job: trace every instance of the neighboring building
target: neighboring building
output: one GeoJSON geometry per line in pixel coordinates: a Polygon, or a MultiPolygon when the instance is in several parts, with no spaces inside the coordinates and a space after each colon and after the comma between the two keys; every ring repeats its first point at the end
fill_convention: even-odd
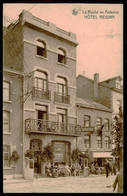
{"type": "Polygon", "coordinates": [[[101,104],[94,101],[90,99],[82,99],[77,97],[77,110],[78,124],[80,124],[82,128],[82,135],[79,139],[78,137],[78,146],[81,150],[81,151],[85,153],[86,150],[89,150],[93,152],[93,156],[97,162],[99,166],[101,166],[105,163],[105,159],[111,159],[113,158],[111,154],[112,150],[111,141],[111,136],[110,132],[111,128],[111,122],[112,110],[106,107],[101,104]]]}
{"type": "Polygon", "coordinates": [[[6,135],[3,135],[5,159],[6,164],[4,164],[4,175],[13,174],[13,169],[7,160],[9,161],[9,156],[12,150],[11,146],[14,146],[20,155],[20,159],[17,163],[16,174],[23,174],[24,161],[24,154],[29,149],[33,149],[35,158],[34,168],[37,173],[42,173],[42,169],[40,161],[40,154],[44,146],[50,143],[53,145],[55,155],[54,160],[56,162],[63,162],[67,164],[71,164],[70,152],[77,147],[77,139],[80,135],[80,130],[77,130],[76,92],[76,47],[78,44],[76,40],[76,35],[70,32],[66,32],[50,22],[46,22],[34,16],[29,12],[24,11],[19,15],[19,19],[15,23],[10,25],[6,30],[4,38],[4,70],[7,70],[4,76],[4,93],[5,97],[4,102],[4,128],[5,132],[10,132],[6,135]],[[8,98],[9,94],[10,93],[12,98],[8,98]]]}
{"type": "Polygon", "coordinates": [[[109,108],[113,111],[113,115],[117,114],[120,105],[123,106],[123,91],[122,80],[121,76],[119,76],[100,82],[99,81],[99,74],[94,74],[94,80],[92,80],[84,76],[80,75],[77,78],[77,96],[84,99],[84,98],[91,99],[95,100],[96,101],[109,108]]]}
{"type": "MultiPolygon", "coordinates": [[[[103,124],[105,120],[106,125],[109,121],[110,123],[110,132],[111,130],[111,125],[113,121],[114,115],[117,115],[119,110],[120,105],[121,106],[123,107],[123,95],[122,80],[121,76],[118,76],[107,80],[102,82],[99,82],[99,74],[94,74],[94,80],[92,80],[84,76],[80,75],[77,78],[77,97],[78,97],[84,100],[84,104],[86,102],[84,105],[84,107],[85,109],[85,105],[87,105],[88,99],[89,101],[91,100],[92,105],[96,105],[100,104],[102,108],[104,106],[107,111],[110,109],[111,112],[112,110],[112,114],[108,115],[108,112],[105,113],[106,112],[99,111],[98,115],[93,108],[92,112],[93,110],[94,112],[93,114],[91,111],[92,115],[88,115],[89,116],[94,116],[91,118],[97,118],[95,119],[99,122],[95,122],[98,123],[103,124]],[[102,114],[102,119],[101,117],[102,114]],[[107,118],[106,116],[107,114],[107,118]]],[[[83,112],[81,112],[80,110],[82,119],[84,118],[84,115],[87,115],[86,111],[86,109],[83,110],[82,108],[83,112]]],[[[114,141],[112,141],[112,148],[114,148],[114,141]]],[[[90,107],[88,111],[89,114],[91,112],[90,107]]],[[[104,131],[104,128],[101,130],[104,131]]]]}

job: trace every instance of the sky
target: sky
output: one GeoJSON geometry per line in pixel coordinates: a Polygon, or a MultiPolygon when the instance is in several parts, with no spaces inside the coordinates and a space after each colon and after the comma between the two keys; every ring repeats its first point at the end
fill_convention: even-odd
{"type": "MultiPolygon", "coordinates": [[[[7,4],[3,4],[3,16],[7,16],[14,20],[18,19],[19,14],[24,10],[22,9],[27,10],[37,17],[46,21],[50,21],[60,28],[70,32],[70,31],[76,34],[78,43],[77,50],[77,57],[76,55],[77,63],[77,75],[81,74],[91,79],[93,79],[95,73],[99,73],[99,79],[100,81],[108,79],[119,75],[123,76],[123,4],[68,4],[70,3],[62,4],[63,3],[55,4],[47,4],[43,3],[33,4],[24,3],[26,4],[16,3],[17,4],[11,3],[12,4],[5,3],[7,4]],[[73,10],[75,10],[75,8],[78,14],[74,14],[73,10]]],[[[4,21],[3,25],[7,25],[7,22],[4,21]]]]}

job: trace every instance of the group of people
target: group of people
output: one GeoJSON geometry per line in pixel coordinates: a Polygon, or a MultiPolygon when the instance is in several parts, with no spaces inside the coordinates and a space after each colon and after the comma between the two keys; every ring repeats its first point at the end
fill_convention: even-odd
{"type": "Polygon", "coordinates": [[[48,177],[52,177],[67,176],[76,176],[80,175],[81,170],[81,166],[78,164],[77,166],[71,165],[73,166],[70,166],[64,163],[60,163],[56,162],[57,163],[51,163],[51,165],[45,167],[45,170],[48,177]]]}

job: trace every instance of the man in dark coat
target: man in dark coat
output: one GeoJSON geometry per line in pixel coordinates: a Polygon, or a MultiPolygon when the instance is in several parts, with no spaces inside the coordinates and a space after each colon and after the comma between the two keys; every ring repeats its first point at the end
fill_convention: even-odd
{"type": "Polygon", "coordinates": [[[117,193],[123,193],[123,170],[120,170],[122,171],[118,173],[113,184],[113,191],[115,191],[115,189],[118,183],[117,193]]]}
{"type": "Polygon", "coordinates": [[[109,175],[110,169],[110,165],[108,161],[107,161],[105,165],[106,173],[106,179],[109,175]]]}

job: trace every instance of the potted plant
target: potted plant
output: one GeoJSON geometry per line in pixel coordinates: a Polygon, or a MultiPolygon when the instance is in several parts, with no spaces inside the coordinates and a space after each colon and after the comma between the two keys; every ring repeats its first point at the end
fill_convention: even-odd
{"type": "Polygon", "coordinates": [[[53,149],[52,145],[49,144],[47,145],[43,148],[43,150],[41,154],[41,161],[43,165],[43,174],[45,174],[45,165],[48,165],[51,161],[52,163],[52,161],[54,157],[53,149]]]}
{"type": "Polygon", "coordinates": [[[13,178],[15,178],[15,170],[16,166],[15,166],[17,161],[20,157],[16,150],[14,150],[11,155],[10,159],[14,164],[14,173],[13,178]]]}
{"type": "Polygon", "coordinates": [[[30,149],[26,151],[25,156],[26,157],[30,159],[34,159],[34,151],[30,149]]]}
{"type": "Polygon", "coordinates": [[[77,165],[78,163],[79,157],[80,157],[82,153],[81,152],[78,148],[77,148],[73,150],[71,154],[71,158],[73,163],[77,165]]]}

